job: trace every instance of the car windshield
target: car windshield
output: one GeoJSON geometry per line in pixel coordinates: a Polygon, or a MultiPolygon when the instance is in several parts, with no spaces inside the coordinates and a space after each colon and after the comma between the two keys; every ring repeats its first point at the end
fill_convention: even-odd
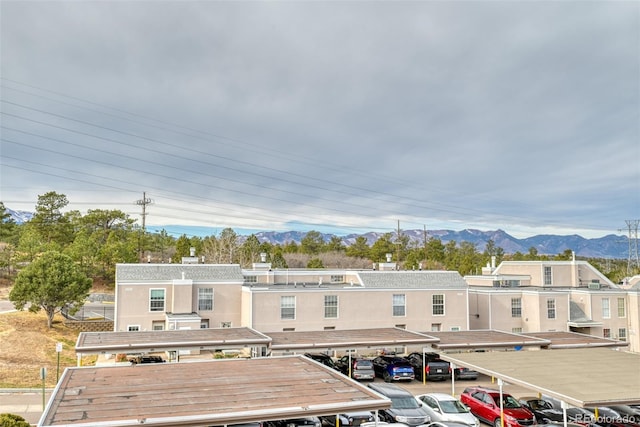
{"type": "MultiPolygon", "coordinates": [[[[521,406],[517,400],[513,397],[509,395],[503,395],[503,407],[506,408],[520,408],[521,406]]],[[[495,396],[494,399],[495,399],[497,404],[499,405],[499,396],[495,396]]]]}
{"type": "Polygon", "coordinates": [[[372,362],[369,360],[360,360],[355,362],[357,363],[355,364],[356,368],[371,368],[372,366],[372,362]]]}
{"type": "Polygon", "coordinates": [[[391,400],[392,404],[392,408],[397,409],[414,409],[419,407],[418,402],[412,397],[392,397],[391,400]]]}
{"type": "Polygon", "coordinates": [[[444,401],[440,401],[440,405],[444,413],[465,413],[469,412],[467,408],[458,401],[456,400],[446,400],[444,401]]]}

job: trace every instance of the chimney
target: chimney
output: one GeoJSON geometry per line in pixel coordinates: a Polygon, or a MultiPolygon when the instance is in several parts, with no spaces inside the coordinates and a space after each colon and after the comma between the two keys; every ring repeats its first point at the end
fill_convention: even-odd
{"type": "Polygon", "coordinates": [[[190,250],[190,257],[195,257],[195,247],[191,247],[190,250]]]}
{"type": "Polygon", "coordinates": [[[391,253],[387,253],[386,256],[387,263],[390,263],[392,259],[392,255],[391,253]]]}
{"type": "Polygon", "coordinates": [[[261,262],[264,263],[266,262],[266,256],[267,254],[263,252],[261,253],[260,254],[261,262]]]}
{"type": "Polygon", "coordinates": [[[496,266],[496,256],[494,255],[495,256],[491,256],[491,267],[492,271],[495,270],[496,266]]]}

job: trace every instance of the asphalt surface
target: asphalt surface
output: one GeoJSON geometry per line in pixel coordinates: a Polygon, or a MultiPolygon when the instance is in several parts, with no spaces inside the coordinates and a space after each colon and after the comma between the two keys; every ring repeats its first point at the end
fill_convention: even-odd
{"type": "MultiPolygon", "coordinates": [[[[42,389],[14,389],[4,389],[0,391],[0,413],[10,413],[22,416],[29,423],[36,425],[43,413],[43,409],[48,403],[52,390],[49,389],[45,390],[45,404],[43,407],[43,394],[42,389]]],[[[418,381],[413,381],[409,382],[401,382],[395,383],[408,390],[415,395],[439,392],[441,393],[452,394],[452,386],[450,381],[434,382],[428,382],[424,384],[418,381]]],[[[473,385],[482,385],[497,388],[497,384],[493,383],[489,377],[481,375],[478,380],[464,380],[456,381],[454,385],[455,391],[454,395],[458,397],[465,387],[473,385]]],[[[527,396],[536,395],[535,391],[530,390],[510,385],[504,385],[504,392],[511,394],[517,398],[521,396],[527,396]]],[[[384,382],[380,379],[376,379],[375,382],[384,382]]]]}

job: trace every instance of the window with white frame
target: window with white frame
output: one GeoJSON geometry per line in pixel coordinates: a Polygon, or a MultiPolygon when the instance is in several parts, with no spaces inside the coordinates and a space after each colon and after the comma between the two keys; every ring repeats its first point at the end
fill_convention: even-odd
{"type": "Polygon", "coordinates": [[[150,311],[165,311],[165,289],[150,289],[150,293],[149,308],[150,311]]]}
{"type": "Polygon", "coordinates": [[[330,281],[332,282],[330,283],[344,283],[344,275],[331,275],[330,281]]]}
{"type": "Polygon", "coordinates": [[[200,329],[208,329],[209,327],[209,320],[207,319],[201,319],[200,324],[200,329]]]}
{"type": "Polygon", "coordinates": [[[517,298],[511,298],[511,316],[514,318],[520,318],[522,315],[522,301],[520,297],[515,297],[517,298]]]}
{"type": "Polygon", "coordinates": [[[245,279],[245,283],[257,283],[257,276],[255,275],[248,275],[243,279],[245,279]]]}
{"type": "Polygon", "coordinates": [[[198,311],[213,311],[213,288],[198,288],[198,311]]]}
{"type": "Polygon", "coordinates": [[[432,323],[431,326],[431,331],[434,332],[440,332],[442,329],[442,324],[440,323],[432,323]]]}
{"type": "Polygon", "coordinates": [[[617,298],[618,307],[617,305],[618,313],[618,317],[621,318],[622,318],[626,317],[626,307],[625,298],[617,298]]]}
{"type": "Polygon", "coordinates": [[[602,301],[602,317],[606,319],[610,318],[611,315],[610,310],[610,302],[609,298],[603,298],[602,301]]]}
{"type": "Polygon", "coordinates": [[[550,319],[555,319],[556,317],[556,302],[555,298],[548,298],[547,301],[547,318],[550,319]]]}
{"type": "Polygon", "coordinates": [[[338,295],[324,295],[324,318],[338,318],[338,295]]]}
{"type": "Polygon", "coordinates": [[[128,331],[132,332],[133,331],[140,331],[140,325],[128,325],[127,330],[128,331]]]}
{"type": "Polygon", "coordinates": [[[286,320],[291,320],[295,319],[296,301],[296,296],[281,296],[281,319],[286,320]]]}
{"type": "Polygon", "coordinates": [[[627,333],[626,328],[619,328],[618,331],[618,340],[622,341],[626,341],[627,339],[627,333]]]}
{"type": "Polygon", "coordinates": [[[451,328],[450,326],[450,331],[457,332],[461,330],[462,329],[458,326],[452,326],[451,328]]]}
{"type": "Polygon", "coordinates": [[[523,332],[523,328],[521,327],[516,327],[512,328],[511,332],[514,333],[521,333],[523,332]]]}
{"type": "Polygon", "coordinates": [[[544,269],[544,285],[547,286],[552,285],[552,268],[549,266],[545,266],[544,269]]]}
{"type": "Polygon", "coordinates": [[[432,295],[432,314],[435,316],[440,316],[445,314],[445,296],[442,294],[436,294],[432,295]]]}
{"type": "Polygon", "coordinates": [[[160,331],[164,330],[165,326],[165,322],[163,321],[152,321],[152,330],[156,331],[160,331]]]}
{"type": "Polygon", "coordinates": [[[608,328],[603,328],[603,337],[606,338],[611,338],[611,330],[608,328]]]}
{"type": "Polygon", "coordinates": [[[392,308],[393,316],[406,316],[405,295],[403,294],[393,294],[392,301],[392,308]]]}

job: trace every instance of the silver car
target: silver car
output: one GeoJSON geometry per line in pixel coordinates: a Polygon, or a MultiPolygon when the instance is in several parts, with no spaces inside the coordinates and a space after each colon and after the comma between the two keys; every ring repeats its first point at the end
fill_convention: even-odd
{"type": "Polygon", "coordinates": [[[479,427],[479,420],[470,412],[468,408],[457,399],[448,394],[440,393],[430,393],[416,396],[416,398],[423,406],[430,415],[432,422],[438,421],[441,422],[453,422],[465,425],[469,427],[479,427]]]}

